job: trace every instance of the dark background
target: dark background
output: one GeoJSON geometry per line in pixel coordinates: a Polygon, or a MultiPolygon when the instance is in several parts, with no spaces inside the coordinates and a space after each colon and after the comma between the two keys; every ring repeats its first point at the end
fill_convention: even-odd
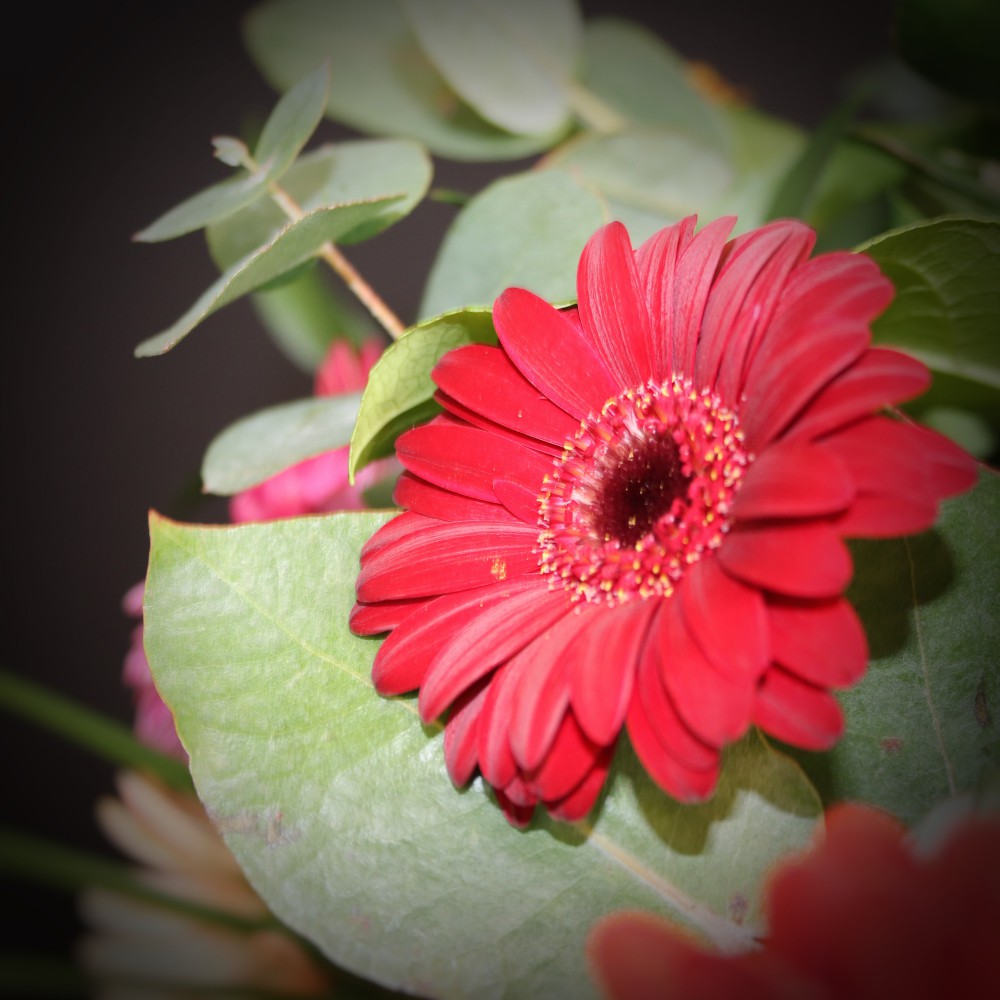
{"type": "MultiPolygon", "coordinates": [[[[201,5],[101,3],[21,8],[20,25],[8,29],[4,68],[5,255],[3,551],[6,586],[3,666],[128,723],[132,706],[119,678],[131,626],[120,611],[121,595],[145,573],[147,509],[176,512],[176,496],[196,470],[208,441],[228,423],[260,407],[309,394],[310,382],[271,345],[245,301],[226,307],[173,352],[161,358],[134,360],[133,346],[175,320],[216,276],[199,235],[153,246],[132,243],[129,236],[192,192],[226,175],[211,155],[211,136],[238,133],[247,115],[265,115],[277,98],[243,53],[239,16],[253,4],[217,1],[201,5]]],[[[642,21],[688,58],[707,60],[769,112],[811,127],[838,102],[845,77],[891,47],[891,0],[843,0],[832,8],[797,2],[614,3],[583,2],[585,14],[615,13],[642,21]]],[[[91,817],[94,799],[112,788],[111,766],[1,710],[4,825],[93,851],[110,853],[91,817]]],[[[405,321],[412,320],[433,253],[455,209],[429,202],[383,236],[351,250],[351,258],[405,321]]],[[[72,897],[16,882],[4,895],[4,951],[67,951],[77,931],[72,897]]],[[[439,162],[436,184],[474,191],[511,165],[482,168],[439,162]]],[[[202,520],[224,520],[225,506],[209,500],[194,512],[202,520]]],[[[324,122],[319,137],[335,138],[347,132],[324,122]]]]}

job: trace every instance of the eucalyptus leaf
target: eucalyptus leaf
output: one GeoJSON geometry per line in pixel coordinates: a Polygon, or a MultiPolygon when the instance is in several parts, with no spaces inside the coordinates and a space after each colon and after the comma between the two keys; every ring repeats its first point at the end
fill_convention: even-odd
{"type": "Polygon", "coordinates": [[[601,807],[590,822],[570,827],[539,818],[526,832],[511,828],[479,780],[457,791],[446,776],[440,728],[421,726],[413,699],[382,699],[368,677],[377,640],[352,637],[347,628],[361,543],[390,515],[366,511],[225,528],[184,526],[153,516],[151,564],[146,593],[146,647],[159,690],[175,715],[199,794],[252,884],[279,919],[310,939],[338,965],[390,987],[437,998],[596,998],[582,948],[593,921],[619,907],[654,911],[729,950],[749,947],[762,930],[761,895],[766,873],[778,859],[805,846],[814,832],[820,805],[798,768],[753,734],[728,751],[715,798],[698,808],[678,805],[654,787],[624,747],[601,807]]]}
{"type": "Polygon", "coordinates": [[[884,234],[857,248],[874,259],[896,288],[895,298],[885,313],[874,323],[873,334],[876,342],[897,346],[923,360],[931,368],[1000,390],[1000,220],[968,217],[946,217],[914,224],[884,234]]]}
{"type": "MultiPolygon", "coordinates": [[[[255,153],[256,168],[251,172],[244,170],[237,176],[200,192],[169,211],[133,238],[142,242],[166,241],[200,229],[226,218],[265,194],[270,182],[279,178],[293,162],[321,120],[329,84],[329,67],[324,65],[301,81],[279,100],[265,125],[255,153]]],[[[238,140],[219,136],[213,142],[218,157],[229,165],[238,165],[240,153],[246,153],[246,147],[238,140]]]]}
{"type": "Polygon", "coordinates": [[[338,239],[381,213],[394,199],[384,198],[373,201],[338,205],[316,210],[287,225],[266,244],[235,263],[170,327],[139,344],[135,351],[137,357],[146,357],[164,353],[173,347],[200,323],[219,308],[293,270],[320,253],[324,244],[338,239]]]}
{"type": "Polygon", "coordinates": [[[734,182],[734,174],[725,156],[718,150],[681,132],[664,128],[629,129],[613,135],[588,135],[564,144],[546,158],[543,165],[562,168],[597,191],[607,201],[611,215],[626,225],[634,244],[638,244],[663,227],[719,201],[734,182]]]}
{"type": "Polygon", "coordinates": [[[563,133],[562,128],[544,135],[516,136],[486,121],[457,96],[424,53],[395,0],[366,0],[365,4],[321,0],[268,0],[251,9],[242,25],[247,52],[267,80],[281,92],[326,58],[330,60],[333,77],[326,115],[366,133],[416,139],[440,156],[469,160],[503,160],[527,156],[553,145],[563,133]]]}
{"type": "Polygon", "coordinates": [[[588,238],[608,219],[607,208],[598,195],[562,168],[521,173],[495,181],[468,202],[449,228],[430,272],[420,308],[422,318],[465,306],[491,306],[497,295],[509,286],[520,285],[551,301],[573,300],[576,295],[575,279],[579,256],[588,238]]]}
{"type": "MultiPolygon", "coordinates": [[[[426,194],[432,175],[432,166],[424,149],[418,144],[405,140],[353,140],[323,146],[302,156],[283,176],[281,187],[304,212],[340,204],[393,197],[379,212],[372,212],[354,230],[343,233],[337,242],[348,244],[372,237],[408,214],[426,194]]],[[[287,222],[287,217],[267,192],[240,211],[210,227],[207,236],[210,252],[218,267],[223,270],[272,238],[287,222]]]]}
{"type": "Polygon", "coordinates": [[[447,313],[425,321],[409,329],[383,353],[372,369],[362,399],[356,425],[351,440],[349,467],[351,477],[371,461],[393,454],[395,439],[402,431],[425,422],[441,410],[433,398],[435,387],[430,378],[430,372],[439,359],[452,349],[474,343],[496,344],[496,337],[490,309],[470,308],[447,313]]]}
{"type": "Polygon", "coordinates": [[[488,121],[514,134],[543,134],[566,126],[570,111],[570,86],[579,65],[583,24],[575,0],[506,0],[502,5],[488,0],[400,0],[401,6],[420,45],[455,92],[488,121]]]}
{"type": "Polygon", "coordinates": [[[231,495],[251,487],[301,461],[348,444],[357,415],[361,394],[357,392],[304,399],[270,407],[238,420],[213,439],[204,457],[201,473],[204,490],[211,494],[231,495]]]}
{"type": "Polygon", "coordinates": [[[710,103],[690,84],[686,61],[656,35],[637,23],[615,17],[598,17],[586,21],[584,37],[584,69],[581,75],[582,85],[620,114],[627,124],[664,126],[686,135],[700,145],[726,156],[730,149],[730,134],[726,119],[718,107],[710,103]]]}
{"type": "Polygon", "coordinates": [[[996,600],[1000,587],[1000,475],[984,469],[975,491],[947,502],[935,528],[916,537],[852,543],[857,573],[849,594],[865,625],[872,653],[867,674],[857,686],[839,694],[846,718],[846,733],[830,752],[819,755],[797,754],[827,800],[856,799],[874,803],[912,824],[940,800],[974,789],[985,771],[1000,764],[1000,745],[994,717],[1000,705],[1000,609],[996,600]]]}
{"type": "Polygon", "coordinates": [[[373,324],[370,316],[355,305],[355,300],[342,297],[334,287],[327,271],[316,266],[307,268],[291,281],[251,294],[251,303],[262,324],[277,345],[292,362],[306,373],[313,374],[324,358],[331,343],[338,338],[346,339],[358,346],[372,331],[373,324]]]}

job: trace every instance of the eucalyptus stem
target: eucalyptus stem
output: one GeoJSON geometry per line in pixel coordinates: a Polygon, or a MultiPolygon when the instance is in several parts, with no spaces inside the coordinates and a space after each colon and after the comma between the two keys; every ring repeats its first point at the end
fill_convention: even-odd
{"type": "Polygon", "coordinates": [[[620,132],[630,124],[629,120],[610,105],[587,88],[574,81],[567,81],[564,86],[570,101],[570,106],[576,119],[587,128],[599,133],[606,134],[620,132]]]}
{"type": "Polygon", "coordinates": [[[57,734],[88,749],[113,763],[132,767],[152,773],[173,788],[184,791],[193,791],[193,781],[185,764],[137,741],[128,726],[6,671],[0,670],[0,706],[44,727],[57,734]]]}
{"type": "MultiPolygon", "coordinates": [[[[407,328],[385,302],[332,242],[328,241],[320,249],[320,257],[324,259],[385,330],[393,340],[397,339],[407,328]]],[[[306,215],[296,201],[275,180],[268,183],[268,189],[274,202],[291,221],[298,222],[306,215]]],[[[243,152],[242,165],[253,174],[261,168],[249,153],[243,152]]]]}

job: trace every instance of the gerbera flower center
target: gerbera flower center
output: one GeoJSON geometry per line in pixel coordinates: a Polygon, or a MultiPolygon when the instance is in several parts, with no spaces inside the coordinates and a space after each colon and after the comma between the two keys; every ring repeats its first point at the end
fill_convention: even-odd
{"type": "Polygon", "coordinates": [[[696,391],[690,381],[675,376],[671,381],[624,392],[604,405],[600,414],[584,420],[575,436],[567,442],[539,496],[540,568],[579,599],[616,604],[637,597],[668,596],[687,567],[720,544],[729,527],[729,507],[751,457],[745,449],[737,418],[709,390],[696,391]]]}

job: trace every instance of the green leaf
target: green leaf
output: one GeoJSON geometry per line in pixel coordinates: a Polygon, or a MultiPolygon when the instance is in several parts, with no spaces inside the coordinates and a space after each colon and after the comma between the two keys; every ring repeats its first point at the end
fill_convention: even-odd
{"type": "Polygon", "coordinates": [[[347,631],[360,545],[389,515],[365,511],[234,527],[183,526],[154,517],[146,618],[147,647],[158,686],[176,717],[200,795],[251,882],[278,918],[313,941],[337,964],[381,983],[424,995],[458,997],[596,997],[583,955],[584,938],[595,919],[622,906],[655,911],[728,948],[748,947],[761,929],[760,888],[772,863],[805,845],[815,829],[819,802],[798,769],[754,734],[728,751],[720,787],[709,804],[682,807],[657,790],[623,748],[606,798],[594,822],[571,827],[541,819],[525,832],[511,828],[479,780],[457,791],[446,776],[440,728],[421,726],[413,699],[381,699],[368,676],[377,640],[356,638],[347,631]]]}
{"type": "Polygon", "coordinates": [[[871,659],[867,674],[857,686],[839,694],[846,718],[846,733],[832,751],[821,755],[797,754],[828,802],[855,798],[882,806],[910,824],[923,816],[937,801],[974,788],[985,770],[1000,763],[1000,746],[994,717],[1000,705],[1000,666],[995,653],[1000,646],[1000,610],[998,604],[1000,549],[996,527],[1000,520],[1000,475],[984,470],[976,490],[946,503],[936,528],[917,537],[852,543],[857,573],[848,595],[859,611],[870,641],[871,659]]]}
{"type": "Polygon", "coordinates": [[[698,213],[705,205],[720,201],[733,182],[734,176],[725,156],[718,150],[677,131],[649,127],[642,129],[632,129],[608,136],[588,135],[559,147],[542,165],[560,167],[595,190],[607,201],[611,215],[626,225],[634,244],[638,244],[660,229],[688,215],[698,213]]]}
{"type": "MultiPolygon", "coordinates": [[[[293,162],[321,120],[329,84],[329,67],[325,65],[301,81],[280,99],[265,125],[255,153],[257,168],[251,172],[243,171],[237,176],[200,192],[166,213],[135,236],[135,240],[145,242],[165,241],[203,228],[230,216],[266,193],[268,184],[280,177],[293,162]]],[[[217,156],[231,166],[240,163],[235,157],[246,148],[237,140],[221,137],[213,140],[217,156]]]]}
{"type": "Polygon", "coordinates": [[[278,90],[284,90],[324,59],[331,60],[332,84],[327,109],[328,116],[367,133],[420,140],[434,153],[455,159],[498,160],[528,156],[555,143],[563,131],[543,135],[515,136],[484,120],[453,92],[422,50],[395,0],[366,0],[365,4],[308,0],[269,0],[253,8],[242,23],[247,51],[266,79],[278,90]]]}
{"type": "Polygon", "coordinates": [[[188,311],[169,328],[139,344],[135,351],[137,357],[146,357],[164,353],[173,347],[201,322],[218,309],[244,295],[261,287],[318,255],[326,242],[336,240],[379,214],[394,199],[385,197],[374,201],[333,206],[316,210],[287,225],[265,245],[233,264],[194,304],[188,311]]]}
{"type": "MultiPolygon", "coordinates": [[[[426,194],[432,175],[432,166],[424,149],[416,143],[403,140],[356,140],[326,145],[303,156],[283,176],[282,187],[304,212],[349,203],[393,198],[368,215],[353,230],[345,231],[337,242],[348,244],[372,237],[408,214],[426,194]]],[[[210,252],[218,267],[223,270],[271,239],[287,224],[287,216],[266,192],[241,211],[210,227],[207,233],[210,252]]]]}
{"type": "Polygon", "coordinates": [[[282,96],[264,125],[254,152],[254,158],[258,165],[267,172],[269,179],[274,180],[281,176],[293,163],[323,118],[330,86],[330,66],[325,61],[319,68],[304,78],[282,96]]]}
{"type": "Polygon", "coordinates": [[[583,85],[622,115],[626,121],[639,125],[663,126],[687,136],[700,146],[726,155],[730,148],[729,128],[721,111],[709,102],[689,83],[685,61],[656,35],[634,22],[614,17],[589,19],[585,25],[583,85]]]}
{"type": "Polygon", "coordinates": [[[206,451],[201,472],[205,491],[212,494],[231,495],[251,487],[301,461],[348,444],[357,417],[361,394],[357,392],[324,397],[309,398],[270,407],[236,421],[217,436],[206,451]]]}
{"type": "Polygon", "coordinates": [[[315,266],[307,268],[292,280],[252,294],[251,302],[264,327],[284,354],[305,373],[313,374],[322,362],[331,343],[337,339],[346,339],[358,346],[372,331],[372,319],[355,304],[355,300],[342,297],[334,287],[326,270],[315,266]]]}
{"type": "Polygon", "coordinates": [[[897,289],[891,307],[874,323],[873,334],[876,342],[896,346],[920,358],[931,368],[1000,390],[1000,221],[967,217],[944,217],[891,231],[857,248],[873,258],[897,289]]]}
{"type": "Polygon", "coordinates": [[[396,437],[403,431],[426,421],[441,410],[433,399],[434,387],[429,374],[439,359],[450,350],[473,343],[496,344],[496,337],[490,309],[471,308],[447,313],[425,321],[409,329],[383,353],[371,371],[363,396],[351,443],[349,471],[352,479],[358,470],[376,459],[392,454],[396,437]]]}
{"type": "Polygon", "coordinates": [[[430,316],[466,306],[491,306],[497,295],[509,286],[520,285],[551,301],[575,300],[577,263],[586,241],[607,219],[606,208],[598,196],[564,170],[554,169],[518,174],[497,180],[473,198],[449,228],[429,276],[420,308],[420,316],[430,316]]]}
{"type": "Polygon", "coordinates": [[[400,5],[423,50],[456,93],[488,121],[514,134],[543,134],[567,126],[570,111],[569,86],[578,68],[583,24],[574,0],[507,0],[502,4],[481,0],[467,0],[459,5],[452,0],[400,0],[400,5]]]}

